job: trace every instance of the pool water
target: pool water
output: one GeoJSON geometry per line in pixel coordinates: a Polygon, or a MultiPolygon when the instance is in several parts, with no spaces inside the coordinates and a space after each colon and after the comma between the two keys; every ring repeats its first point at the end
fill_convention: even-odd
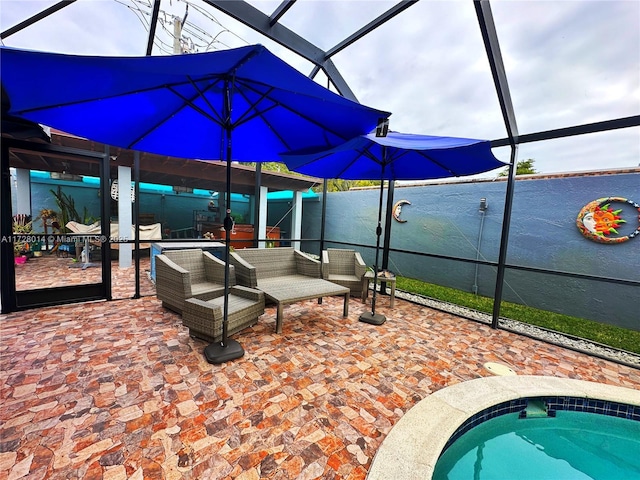
{"type": "Polygon", "coordinates": [[[519,419],[517,413],[503,415],[484,422],[464,434],[446,450],[437,462],[433,476],[433,480],[580,480],[584,479],[603,480],[640,480],[640,422],[599,414],[558,410],[555,417],[529,418],[519,419]]]}

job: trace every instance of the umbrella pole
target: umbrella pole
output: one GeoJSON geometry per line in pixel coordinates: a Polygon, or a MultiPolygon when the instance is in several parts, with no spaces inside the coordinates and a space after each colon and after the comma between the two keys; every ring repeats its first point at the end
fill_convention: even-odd
{"type": "MultiPolygon", "coordinates": [[[[372,298],[372,311],[361,314],[359,318],[359,321],[375,325],[381,325],[386,321],[386,317],[381,314],[376,314],[375,311],[377,288],[378,264],[379,258],[380,240],[382,232],[381,222],[384,185],[384,170],[385,162],[383,158],[381,180],[379,203],[378,221],[376,231],[377,238],[376,243],[376,248],[374,268],[374,286],[372,298]]],[[[386,157],[386,148],[383,146],[383,157],[386,157]]]]}
{"type": "Polygon", "coordinates": [[[237,341],[228,338],[228,310],[229,304],[230,250],[231,232],[233,225],[233,221],[231,217],[231,163],[232,157],[231,144],[230,109],[229,88],[227,84],[227,101],[225,102],[227,117],[226,137],[227,141],[226,150],[227,161],[226,168],[226,183],[227,187],[226,196],[226,215],[224,220],[225,236],[225,260],[224,293],[222,336],[221,342],[215,342],[206,347],[204,351],[205,356],[208,362],[215,364],[222,363],[242,357],[245,353],[242,347],[237,341]]]}

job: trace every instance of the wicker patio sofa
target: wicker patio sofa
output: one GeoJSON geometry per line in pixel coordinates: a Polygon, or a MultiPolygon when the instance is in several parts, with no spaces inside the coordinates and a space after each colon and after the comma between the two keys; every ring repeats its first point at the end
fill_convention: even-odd
{"type": "Polygon", "coordinates": [[[349,288],[321,279],[321,262],[310,257],[302,252],[290,247],[278,247],[276,248],[252,248],[240,249],[230,253],[230,264],[234,266],[238,284],[263,291],[267,300],[277,305],[276,333],[282,333],[283,306],[289,304],[317,297],[320,304],[323,296],[344,296],[343,316],[348,317],[348,311],[350,292],[349,288]]]}
{"type": "MultiPolygon", "coordinates": [[[[162,301],[163,306],[176,312],[182,314],[185,301],[190,298],[195,298],[206,301],[217,297],[219,292],[224,293],[224,270],[225,264],[211,254],[200,249],[191,249],[187,250],[173,250],[167,251],[155,257],[156,277],[156,294],[158,299],[162,301]]],[[[230,265],[229,280],[229,285],[236,285],[234,268],[230,265]]]]}

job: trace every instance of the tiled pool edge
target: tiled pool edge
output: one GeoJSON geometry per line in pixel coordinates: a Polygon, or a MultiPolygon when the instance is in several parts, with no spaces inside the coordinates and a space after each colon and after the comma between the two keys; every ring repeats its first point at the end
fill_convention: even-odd
{"type": "Polygon", "coordinates": [[[441,452],[449,439],[463,423],[476,414],[494,405],[522,398],[563,396],[601,400],[631,405],[640,406],[640,391],[626,388],[572,379],[538,376],[506,376],[481,378],[461,383],[438,391],[421,401],[408,411],[392,429],[381,445],[373,461],[367,477],[368,480],[384,480],[390,478],[398,480],[430,479],[441,452]]]}
{"type": "Polygon", "coordinates": [[[528,405],[531,401],[540,400],[548,409],[547,416],[555,417],[557,411],[568,411],[590,413],[632,420],[640,422],[640,406],[605,400],[564,395],[560,396],[540,396],[521,398],[501,403],[478,412],[464,422],[454,433],[447,442],[441,453],[443,453],[462,436],[472,429],[487,421],[503,415],[514,413],[525,414],[528,405]]]}

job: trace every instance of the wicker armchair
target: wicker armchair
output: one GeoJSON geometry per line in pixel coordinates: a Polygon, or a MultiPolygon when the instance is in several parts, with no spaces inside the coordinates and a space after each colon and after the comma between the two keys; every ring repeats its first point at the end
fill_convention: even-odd
{"type": "Polygon", "coordinates": [[[359,252],[353,250],[343,249],[328,249],[322,251],[322,275],[325,280],[350,288],[350,292],[352,296],[362,297],[362,278],[367,269],[366,265],[359,252]]]}
{"type": "MultiPolygon", "coordinates": [[[[182,316],[182,324],[189,328],[189,335],[211,342],[219,342],[222,338],[222,324],[224,316],[224,291],[216,292],[214,297],[208,301],[192,298],[185,301],[182,316]]],[[[228,322],[227,327],[229,336],[258,322],[258,317],[264,313],[265,307],[265,300],[264,293],[260,291],[241,286],[232,286],[229,291],[228,302],[228,322]]]]}
{"type": "MultiPolygon", "coordinates": [[[[185,301],[190,298],[194,298],[206,301],[217,297],[218,292],[224,293],[224,277],[225,263],[210,254],[199,249],[177,250],[167,251],[155,257],[156,273],[156,290],[157,298],[162,301],[163,306],[178,313],[182,313],[185,301]]],[[[234,268],[231,264],[229,272],[229,286],[236,285],[234,268]]]]}

